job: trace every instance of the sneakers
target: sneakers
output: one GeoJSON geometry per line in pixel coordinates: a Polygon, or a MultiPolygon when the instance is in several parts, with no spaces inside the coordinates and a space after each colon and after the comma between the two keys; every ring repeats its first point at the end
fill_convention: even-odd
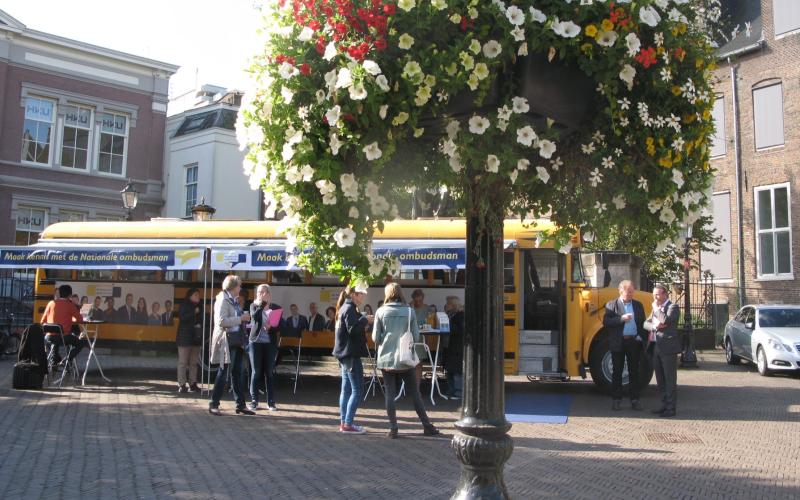
{"type": "Polygon", "coordinates": [[[186,393],[187,391],[187,387],[184,383],[184,385],[180,385],[177,392],[180,393],[186,393]]]}
{"type": "Polygon", "coordinates": [[[431,425],[426,427],[425,426],[423,434],[426,436],[437,436],[441,434],[441,433],[435,426],[431,425]]]}
{"type": "Polygon", "coordinates": [[[361,426],[353,424],[341,424],[340,427],[340,432],[346,434],[365,434],[366,430],[361,426]]]}
{"type": "Polygon", "coordinates": [[[246,408],[237,408],[234,412],[238,415],[246,415],[251,416],[256,414],[252,411],[246,408]]]}
{"type": "Polygon", "coordinates": [[[269,405],[268,406],[268,411],[272,412],[277,411],[277,408],[275,404],[271,404],[269,405]]]}
{"type": "Polygon", "coordinates": [[[252,402],[248,404],[249,411],[250,410],[255,412],[258,408],[258,403],[256,402],[252,402]]]}
{"type": "Polygon", "coordinates": [[[198,387],[197,383],[193,383],[189,385],[188,391],[189,393],[200,392],[200,388],[198,387]]]}

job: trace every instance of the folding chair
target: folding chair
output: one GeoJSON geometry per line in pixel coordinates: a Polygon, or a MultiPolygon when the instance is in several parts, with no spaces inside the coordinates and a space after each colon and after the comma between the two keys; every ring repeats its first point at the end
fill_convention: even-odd
{"type": "Polygon", "coordinates": [[[372,395],[375,396],[375,387],[377,386],[383,394],[384,389],[381,383],[378,379],[377,366],[377,351],[374,357],[371,350],[367,348],[368,358],[368,362],[371,366],[372,373],[369,382],[365,384],[367,387],[365,391],[364,400],[365,402],[369,395],[369,391],[372,390],[372,395]]]}
{"type": "MultiPolygon", "coordinates": [[[[432,364],[434,359],[429,347],[428,347],[427,343],[423,342],[417,342],[413,344],[415,347],[419,346],[423,347],[427,355],[429,360],[432,364]]],[[[399,400],[405,393],[405,385],[404,381],[403,381],[395,399],[395,401],[399,400]]],[[[421,393],[422,389],[419,386],[418,389],[421,393]]],[[[434,403],[432,399],[432,402],[435,406],[435,401],[434,403]]],[[[419,363],[422,363],[421,359],[419,363]]],[[[421,386],[421,380],[419,385],[421,386]]]]}
{"type": "MultiPolygon", "coordinates": [[[[293,394],[295,394],[299,377],[300,370],[299,365],[302,346],[303,334],[302,330],[298,335],[288,332],[288,328],[286,332],[282,332],[278,343],[278,347],[277,352],[280,349],[283,338],[294,338],[298,339],[298,343],[296,356],[295,361],[295,370],[294,381],[293,394]]],[[[277,353],[276,358],[277,360],[277,353]]]]}
{"type": "MultiPolygon", "coordinates": [[[[58,342],[51,339],[57,335],[65,352],[65,360],[69,360],[72,346],[67,346],[64,339],[62,328],[60,324],[45,323],[41,325],[46,339],[50,336],[50,350],[48,353],[48,386],[54,378],[56,367],[56,363],[51,363],[51,359],[55,361],[55,356],[58,352],[58,342]]],[[[76,359],[72,359],[71,362],[65,361],[62,374],[58,381],[58,387],[61,388],[65,377],[68,371],[71,371],[74,383],[77,384],[78,373],[78,367],[76,359]]]]}

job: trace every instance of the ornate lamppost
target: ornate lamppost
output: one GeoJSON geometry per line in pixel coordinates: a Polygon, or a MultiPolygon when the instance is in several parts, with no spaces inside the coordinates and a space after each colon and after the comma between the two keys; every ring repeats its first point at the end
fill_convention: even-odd
{"type": "Polygon", "coordinates": [[[122,199],[123,207],[127,210],[126,220],[130,221],[133,220],[133,210],[137,207],[139,193],[134,187],[132,179],[129,179],[126,185],[120,192],[122,199]]]}
{"type": "Polygon", "coordinates": [[[216,209],[209,205],[205,204],[205,200],[204,197],[201,197],[200,204],[194,205],[191,209],[192,217],[194,221],[208,221],[212,219],[213,215],[216,211],[216,209]]]}

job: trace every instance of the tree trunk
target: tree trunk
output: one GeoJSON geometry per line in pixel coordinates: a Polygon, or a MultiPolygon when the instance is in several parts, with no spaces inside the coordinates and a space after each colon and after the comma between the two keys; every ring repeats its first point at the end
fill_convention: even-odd
{"type": "Polygon", "coordinates": [[[507,434],[511,426],[504,414],[503,333],[503,212],[499,204],[491,204],[490,210],[496,211],[487,220],[486,228],[480,233],[476,205],[475,192],[470,194],[467,224],[464,347],[464,386],[461,418],[455,425],[459,432],[454,436],[451,445],[461,463],[461,475],[453,499],[501,499],[509,498],[503,476],[503,467],[513,451],[513,441],[507,434]],[[499,224],[491,225],[493,220],[500,220],[499,224]]]}

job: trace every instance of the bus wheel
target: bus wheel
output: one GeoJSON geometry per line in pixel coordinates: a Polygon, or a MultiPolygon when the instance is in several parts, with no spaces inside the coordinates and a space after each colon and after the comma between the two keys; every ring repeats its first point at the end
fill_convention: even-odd
{"type": "MultiPolygon", "coordinates": [[[[612,367],[612,361],[607,334],[603,331],[592,344],[589,357],[590,372],[592,379],[597,386],[604,390],[610,390],[611,385],[612,367]]],[[[623,374],[623,384],[627,383],[627,370],[623,374]]]]}

